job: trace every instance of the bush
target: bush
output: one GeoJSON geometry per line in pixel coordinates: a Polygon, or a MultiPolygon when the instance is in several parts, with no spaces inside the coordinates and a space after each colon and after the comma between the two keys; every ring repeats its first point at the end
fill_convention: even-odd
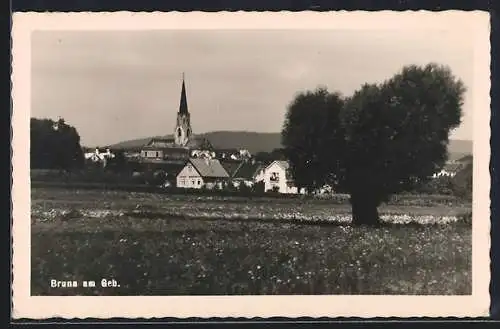
{"type": "Polygon", "coordinates": [[[265,192],[265,183],[263,181],[259,181],[253,185],[252,190],[256,193],[257,193],[261,194],[265,192]]]}
{"type": "Polygon", "coordinates": [[[472,223],[472,212],[469,212],[462,214],[458,216],[458,218],[457,222],[460,223],[468,225],[471,225],[472,223]]]}

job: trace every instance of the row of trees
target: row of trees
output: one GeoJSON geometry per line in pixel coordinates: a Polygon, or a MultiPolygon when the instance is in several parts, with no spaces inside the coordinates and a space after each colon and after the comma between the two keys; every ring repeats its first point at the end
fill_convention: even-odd
{"type": "Polygon", "coordinates": [[[330,92],[324,87],[298,94],[288,108],[282,132],[282,141],[286,158],[290,161],[292,175],[297,185],[311,191],[325,184],[331,184],[338,192],[350,194],[354,224],[375,225],[379,223],[378,206],[389,199],[392,194],[411,190],[426,183],[435,172],[446,163],[449,132],[460,124],[465,87],[459,79],[455,78],[448,67],[432,63],[422,67],[411,65],[405,67],[391,78],[379,84],[365,84],[350,97],[343,97],[340,93],[330,92]]]}
{"type": "MultiPolygon", "coordinates": [[[[49,119],[30,118],[30,165],[32,169],[58,169],[64,171],[69,171],[81,169],[85,166],[85,160],[83,150],[80,144],[80,137],[75,127],[68,124],[61,118],[56,121],[49,119]]],[[[127,169],[126,159],[123,151],[114,151],[114,158],[109,159],[106,168],[111,171],[119,172],[127,169]]],[[[100,163],[95,166],[102,167],[100,163]]]]}

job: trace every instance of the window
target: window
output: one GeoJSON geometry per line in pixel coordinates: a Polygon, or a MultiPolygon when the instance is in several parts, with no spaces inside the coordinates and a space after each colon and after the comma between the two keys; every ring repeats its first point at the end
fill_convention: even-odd
{"type": "Polygon", "coordinates": [[[279,181],[279,174],[276,172],[272,172],[270,176],[270,180],[271,182],[275,182],[278,183],[279,181]]]}
{"type": "Polygon", "coordinates": [[[198,180],[197,184],[198,182],[198,185],[201,185],[201,180],[198,180]]]}

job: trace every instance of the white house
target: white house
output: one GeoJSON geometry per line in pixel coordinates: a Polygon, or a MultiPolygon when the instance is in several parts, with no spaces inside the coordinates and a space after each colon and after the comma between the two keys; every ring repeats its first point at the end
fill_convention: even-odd
{"type": "Polygon", "coordinates": [[[463,166],[460,162],[454,161],[449,161],[451,162],[446,163],[444,167],[439,171],[435,173],[434,173],[432,177],[435,178],[450,177],[450,178],[454,177],[457,173],[459,171],[463,168],[463,166]]]}
{"type": "MultiPolygon", "coordinates": [[[[293,182],[289,174],[289,164],[287,161],[277,160],[271,163],[266,167],[264,168],[263,172],[257,175],[256,182],[258,178],[264,180],[265,191],[274,190],[280,193],[289,194],[296,194],[299,192],[297,186],[294,186],[293,182]]],[[[304,188],[300,192],[304,194],[304,188]]]]}
{"type": "Polygon", "coordinates": [[[182,170],[176,175],[176,186],[182,188],[190,188],[199,189],[203,187],[211,189],[216,187],[220,188],[230,177],[219,161],[215,159],[199,158],[190,158],[182,170]]]}
{"type": "Polygon", "coordinates": [[[216,158],[223,160],[247,160],[251,158],[251,154],[248,150],[244,149],[238,149],[234,148],[236,149],[220,149],[216,150],[215,155],[216,158]]]}
{"type": "Polygon", "coordinates": [[[215,158],[216,155],[215,152],[207,150],[192,150],[191,153],[191,157],[194,158],[206,158],[211,159],[215,158]]]}
{"type": "Polygon", "coordinates": [[[95,163],[100,163],[104,166],[106,165],[108,160],[115,157],[115,155],[111,152],[109,148],[107,148],[104,150],[97,148],[92,152],[88,152],[84,154],[85,160],[88,161],[95,163]]]}

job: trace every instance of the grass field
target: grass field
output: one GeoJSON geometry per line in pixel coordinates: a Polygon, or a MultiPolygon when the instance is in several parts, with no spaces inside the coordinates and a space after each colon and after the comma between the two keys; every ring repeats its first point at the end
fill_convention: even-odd
{"type": "Polygon", "coordinates": [[[378,228],[349,227],[350,209],[349,204],[335,204],[322,200],[284,200],[279,199],[168,195],[111,191],[34,188],[32,192],[32,270],[31,289],[33,295],[185,295],[265,294],[471,294],[471,225],[459,219],[471,211],[471,205],[458,202],[451,204],[424,202],[425,206],[419,206],[417,201],[381,206],[379,210],[386,225],[378,228]],[[50,288],[50,279],[75,281],[96,280],[97,287],[50,288]],[[120,286],[103,288],[99,285],[102,278],[115,279],[120,286]]]}

